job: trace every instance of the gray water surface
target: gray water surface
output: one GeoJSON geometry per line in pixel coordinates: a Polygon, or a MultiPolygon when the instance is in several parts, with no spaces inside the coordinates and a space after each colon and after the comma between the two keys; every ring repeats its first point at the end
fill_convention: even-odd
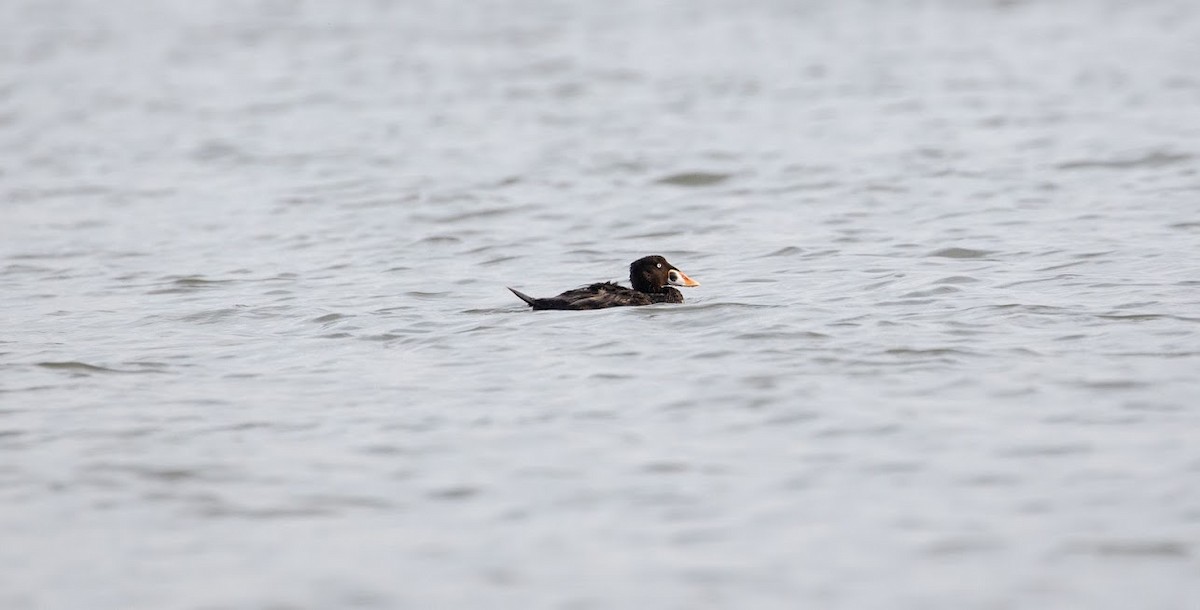
{"type": "Polygon", "coordinates": [[[1200,599],[1200,7],[1192,2],[625,2],[356,3],[15,0],[0,4],[0,559],[0,607],[10,610],[100,608],[630,608],[1197,609],[1200,599]],[[701,283],[682,305],[581,312],[529,312],[504,286],[544,297],[591,281],[625,280],[630,260],[660,253],[701,283]]]}

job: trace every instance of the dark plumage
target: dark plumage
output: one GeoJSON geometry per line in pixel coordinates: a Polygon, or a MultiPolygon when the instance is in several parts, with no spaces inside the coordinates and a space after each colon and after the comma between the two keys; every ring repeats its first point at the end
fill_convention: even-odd
{"type": "Polygon", "coordinates": [[[557,296],[545,298],[534,298],[509,287],[513,293],[535,309],[586,310],[622,306],[638,306],[656,303],[683,303],[683,295],[672,286],[696,286],[700,285],[660,256],[647,256],[630,264],[630,281],[633,288],[627,288],[611,282],[597,283],[581,288],[564,292],[557,296]]]}

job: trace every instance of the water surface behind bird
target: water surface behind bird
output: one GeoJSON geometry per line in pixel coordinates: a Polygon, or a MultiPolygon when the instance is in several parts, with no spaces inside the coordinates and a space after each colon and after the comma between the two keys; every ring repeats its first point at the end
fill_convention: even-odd
{"type": "Polygon", "coordinates": [[[0,557],[2,608],[977,608],[982,607],[1195,608],[1200,600],[1200,382],[1200,175],[1200,10],[1188,2],[736,3],[649,2],[543,3],[18,2],[0,6],[0,557]],[[682,304],[581,312],[531,312],[505,286],[543,297],[598,280],[626,281],[630,261],[659,253],[699,282],[682,304]]]}

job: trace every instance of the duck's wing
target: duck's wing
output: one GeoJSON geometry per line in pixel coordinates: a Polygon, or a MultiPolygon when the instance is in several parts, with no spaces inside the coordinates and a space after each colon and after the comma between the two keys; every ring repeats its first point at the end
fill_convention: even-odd
{"type": "Polygon", "coordinates": [[[597,309],[617,306],[646,305],[652,302],[645,294],[610,282],[603,282],[564,292],[554,297],[542,298],[533,298],[510,288],[516,295],[535,309],[580,310],[597,309]]]}
{"type": "Polygon", "coordinates": [[[581,310],[625,306],[635,306],[652,304],[652,300],[645,294],[610,282],[591,284],[584,288],[566,292],[557,297],[570,304],[567,309],[581,310]]]}

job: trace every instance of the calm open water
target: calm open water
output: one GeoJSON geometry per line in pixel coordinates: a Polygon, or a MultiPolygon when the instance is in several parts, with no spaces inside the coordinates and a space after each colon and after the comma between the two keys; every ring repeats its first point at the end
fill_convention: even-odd
{"type": "Polygon", "coordinates": [[[497,608],[1196,609],[1200,602],[1200,5],[1190,1],[868,2],[327,2],[11,0],[0,4],[0,603],[4,609],[497,608]],[[532,314],[504,286],[544,297],[592,281],[622,279],[631,260],[657,252],[703,283],[679,306],[532,314]]]}

